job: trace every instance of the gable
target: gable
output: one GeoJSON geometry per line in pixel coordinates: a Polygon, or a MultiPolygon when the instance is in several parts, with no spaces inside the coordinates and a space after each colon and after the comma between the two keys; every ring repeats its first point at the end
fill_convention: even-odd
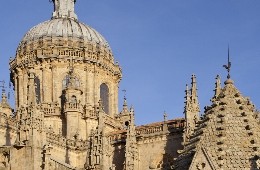
{"type": "Polygon", "coordinates": [[[198,148],[194,156],[191,164],[189,170],[216,170],[216,169],[211,159],[211,158],[208,153],[206,148],[202,147],[198,147],[198,148]]]}

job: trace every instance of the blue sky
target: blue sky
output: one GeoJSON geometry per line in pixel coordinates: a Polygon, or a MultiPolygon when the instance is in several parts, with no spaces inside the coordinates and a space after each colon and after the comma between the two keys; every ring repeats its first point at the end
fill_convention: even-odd
{"type": "MultiPolygon", "coordinates": [[[[120,64],[123,69],[123,79],[120,84],[120,103],[122,104],[123,93],[121,90],[126,89],[127,93],[128,104],[134,106],[136,115],[136,124],[142,124],[163,120],[163,112],[167,111],[169,119],[183,117],[184,96],[185,84],[190,82],[191,75],[196,73],[198,84],[198,93],[202,112],[204,106],[210,104],[210,99],[213,95],[216,74],[220,74],[223,82],[226,77],[226,73],[222,66],[227,61],[227,49],[229,43],[232,62],[231,76],[238,88],[245,96],[249,96],[258,109],[260,105],[260,54],[260,0],[220,0],[216,1],[202,0],[111,0],[77,0],[76,11],[80,21],[89,25],[94,28],[104,36],[111,46],[115,58],[120,64]]],[[[41,22],[50,19],[54,6],[47,0],[9,0],[1,2],[0,11],[1,16],[0,39],[0,79],[8,81],[9,77],[8,65],[9,57],[15,56],[16,47],[26,32],[32,27],[41,22]]]]}

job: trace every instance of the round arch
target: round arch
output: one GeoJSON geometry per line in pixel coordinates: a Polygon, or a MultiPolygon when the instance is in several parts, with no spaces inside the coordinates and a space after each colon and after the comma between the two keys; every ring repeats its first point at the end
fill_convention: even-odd
{"type": "Polygon", "coordinates": [[[100,86],[100,98],[102,102],[104,108],[104,112],[108,114],[109,114],[109,103],[110,105],[109,96],[109,88],[107,84],[106,83],[102,83],[100,86]]]}

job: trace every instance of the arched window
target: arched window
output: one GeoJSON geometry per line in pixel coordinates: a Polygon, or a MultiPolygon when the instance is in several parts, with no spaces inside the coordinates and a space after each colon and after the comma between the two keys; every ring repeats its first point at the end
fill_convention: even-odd
{"type": "Polygon", "coordinates": [[[80,86],[80,82],[78,78],[74,76],[70,75],[66,75],[64,79],[63,80],[62,85],[62,89],[64,89],[70,86],[70,87],[79,88],[80,86]]]}
{"type": "Polygon", "coordinates": [[[103,106],[104,108],[104,112],[108,114],[109,114],[109,90],[108,86],[104,83],[100,85],[100,98],[102,101],[103,106]]]}
{"type": "Polygon", "coordinates": [[[36,101],[36,102],[38,105],[41,101],[41,92],[40,85],[40,81],[38,77],[35,77],[34,81],[35,87],[36,101]]]}

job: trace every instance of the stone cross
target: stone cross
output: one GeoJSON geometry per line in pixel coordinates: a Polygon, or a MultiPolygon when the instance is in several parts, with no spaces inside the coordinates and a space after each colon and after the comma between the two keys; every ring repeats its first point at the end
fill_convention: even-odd
{"type": "Polygon", "coordinates": [[[53,18],[66,18],[77,19],[77,17],[75,13],[74,12],[74,7],[76,0],[52,0],[53,4],[54,2],[54,7],[53,18]]]}

